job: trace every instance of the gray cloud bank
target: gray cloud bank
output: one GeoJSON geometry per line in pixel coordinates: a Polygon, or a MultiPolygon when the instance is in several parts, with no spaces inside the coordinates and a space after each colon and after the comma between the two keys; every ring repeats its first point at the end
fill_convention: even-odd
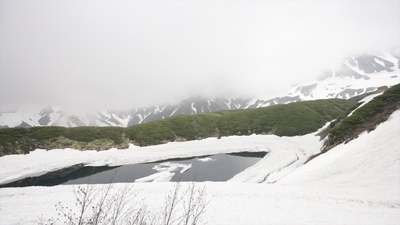
{"type": "Polygon", "coordinates": [[[0,1],[0,109],[33,104],[83,108],[131,108],[176,101],[194,95],[216,96],[221,95],[237,97],[261,94],[273,94],[286,90],[291,84],[314,79],[323,70],[331,67],[347,54],[386,49],[399,45],[400,35],[400,1],[373,1],[364,1],[0,1]]]}

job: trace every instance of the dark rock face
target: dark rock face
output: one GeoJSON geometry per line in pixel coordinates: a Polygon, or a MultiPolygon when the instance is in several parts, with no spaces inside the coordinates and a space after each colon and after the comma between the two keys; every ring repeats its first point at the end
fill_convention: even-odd
{"type": "Polygon", "coordinates": [[[26,128],[33,127],[27,123],[23,121],[22,120],[21,124],[20,124],[17,126],[15,127],[19,127],[26,128]]]}
{"type": "Polygon", "coordinates": [[[301,93],[305,96],[309,96],[311,95],[311,91],[315,89],[317,85],[318,84],[313,84],[311,85],[300,87],[295,91],[300,91],[300,93],[301,93]]]}
{"type": "Polygon", "coordinates": [[[157,107],[151,107],[138,110],[129,122],[127,126],[131,126],[140,123],[148,122],[161,119],[167,118],[175,115],[186,114],[194,114],[203,113],[214,112],[222,110],[229,110],[240,109],[245,107],[248,100],[246,99],[233,99],[223,98],[209,99],[198,97],[192,97],[194,98],[189,98],[177,104],[157,107]]]}
{"type": "Polygon", "coordinates": [[[50,115],[47,114],[45,115],[38,120],[39,124],[43,126],[49,125],[50,121],[51,123],[50,115]]]}
{"type": "Polygon", "coordinates": [[[358,64],[358,68],[368,74],[381,72],[384,71],[392,72],[395,65],[391,62],[377,56],[365,54],[355,58],[358,64]]]}
{"type": "Polygon", "coordinates": [[[359,95],[363,93],[364,93],[364,89],[346,89],[336,95],[335,97],[338,98],[346,99],[349,98],[359,95]]]}
{"type": "Polygon", "coordinates": [[[335,76],[340,77],[342,78],[347,77],[358,79],[364,79],[366,80],[371,79],[368,76],[360,74],[356,72],[350,68],[344,65],[342,65],[342,67],[338,70],[336,72],[335,76]]]}

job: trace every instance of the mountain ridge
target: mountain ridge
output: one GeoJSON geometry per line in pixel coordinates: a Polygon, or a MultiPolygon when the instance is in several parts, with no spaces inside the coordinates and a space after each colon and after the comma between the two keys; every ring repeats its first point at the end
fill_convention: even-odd
{"type": "Polygon", "coordinates": [[[223,136],[261,134],[275,134],[279,136],[290,136],[303,135],[317,130],[328,122],[348,113],[358,105],[358,101],[335,99],[305,101],[282,105],[252,109],[227,110],[194,115],[178,115],[162,120],[152,121],[125,128],[119,127],[94,127],[86,126],[69,128],[52,126],[24,128],[10,128],[0,129],[0,155],[27,153],[35,149],[47,149],[72,148],[82,150],[103,150],[111,148],[128,148],[130,144],[142,146],[156,145],[169,142],[195,140],[211,137],[219,138],[223,136]]]}
{"type": "Polygon", "coordinates": [[[80,113],[69,113],[65,110],[49,106],[42,109],[29,111],[24,109],[11,112],[0,112],[0,127],[19,127],[52,126],[77,127],[82,126],[110,126],[129,127],[134,125],[162,119],[177,115],[184,114],[189,115],[226,110],[230,110],[265,107],[278,104],[284,104],[307,100],[325,99],[334,98],[347,99],[359,95],[390,87],[400,82],[400,69],[399,56],[392,53],[386,53],[382,54],[365,54],[345,59],[339,69],[323,72],[318,80],[314,82],[296,85],[286,92],[278,96],[274,96],[247,98],[235,98],[217,97],[211,99],[199,96],[195,97],[190,97],[182,101],[175,104],[169,104],[139,108],[130,110],[108,110],[80,113]]]}

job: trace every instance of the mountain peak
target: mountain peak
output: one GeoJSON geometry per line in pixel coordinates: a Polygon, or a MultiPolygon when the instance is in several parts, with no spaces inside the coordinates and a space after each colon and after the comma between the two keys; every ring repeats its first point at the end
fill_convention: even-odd
{"type": "Polygon", "coordinates": [[[47,106],[41,110],[33,111],[18,110],[14,111],[4,112],[0,113],[0,127],[10,127],[21,126],[25,127],[34,126],[63,126],[67,127],[82,126],[119,126],[124,127],[166,118],[176,115],[183,114],[195,114],[213,112],[221,110],[231,110],[249,108],[255,108],[307,100],[334,98],[340,98],[345,99],[377,90],[379,87],[390,86],[400,83],[400,78],[399,57],[389,53],[383,54],[365,54],[346,58],[338,69],[323,72],[317,81],[295,85],[285,93],[277,96],[248,99],[220,97],[210,98],[199,96],[194,96],[177,103],[154,106],[122,111],[112,110],[95,111],[90,113],[86,112],[71,113],[64,109],[57,109],[53,106],[47,106]]]}

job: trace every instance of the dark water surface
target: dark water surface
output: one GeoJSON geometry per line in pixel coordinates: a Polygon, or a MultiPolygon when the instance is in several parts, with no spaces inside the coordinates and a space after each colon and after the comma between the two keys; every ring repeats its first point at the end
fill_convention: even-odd
{"type": "Polygon", "coordinates": [[[171,159],[150,163],[134,164],[115,167],[102,166],[100,167],[91,167],[80,164],[58,171],[51,172],[38,177],[31,177],[11,183],[0,186],[1,187],[47,186],[51,186],[63,184],[100,184],[114,182],[135,182],[135,180],[159,173],[162,170],[168,170],[174,174],[171,181],[227,181],[237,174],[256,163],[268,153],[264,152],[239,152],[241,153],[221,154],[187,158],[171,159]],[[177,164],[181,167],[172,167],[177,164]],[[190,169],[186,166],[191,164],[190,169]]]}
{"type": "MultiPolygon", "coordinates": [[[[189,169],[182,173],[181,174],[182,166],[172,171],[176,174],[172,177],[172,181],[227,181],[240,172],[258,162],[267,153],[263,152],[257,152],[253,153],[249,152],[242,152],[244,153],[225,154],[221,154],[191,158],[163,160],[165,161],[150,163],[125,165],[88,176],[76,179],[72,179],[63,184],[77,184],[96,183],[123,182],[135,182],[135,180],[141,178],[154,174],[158,172],[154,167],[157,166],[161,168],[168,168],[169,166],[164,164],[172,163],[191,165],[189,169]],[[207,158],[210,161],[200,161],[207,158]]],[[[86,171],[89,167],[85,167],[86,171]]]]}

